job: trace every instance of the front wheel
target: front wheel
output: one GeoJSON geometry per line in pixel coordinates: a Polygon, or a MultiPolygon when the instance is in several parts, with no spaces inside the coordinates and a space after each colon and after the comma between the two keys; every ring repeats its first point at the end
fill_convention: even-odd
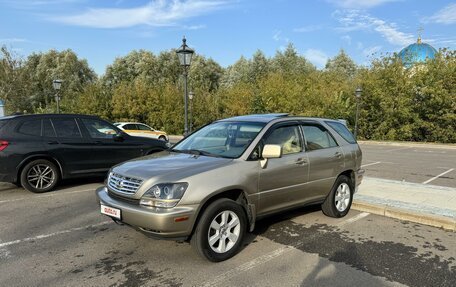
{"type": "Polygon", "coordinates": [[[166,137],[164,136],[159,136],[159,138],[157,139],[164,141],[166,141],[166,137]]]}
{"type": "Polygon", "coordinates": [[[353,189],[351,180],[345,175],[340,175],[337,179],[331,191],[327,197],[322,205],[322,210],[324,214],[330,217],[340,218],[344,216],[348,213],[352,203],[353,195],[353,189]]]}
{"type": "Polygon", "coordinates": [[[29,191],[36,193],[41,193],[46,192],[51,190],[55,187],[58,182],[59,177],[59,173],[56,165],[49,161],[44,159],[39,159],[31,162],[26,165],[23,169],[21,173],[21,183],[24,188],[29,191]]]}
{"type": "Polygon", "coordinates": [[[219,262],[229,259],[237,253],[241,247],[246,230],[246,225],[247,219],[243,207],[234,201],[229,199],[220,199],[215,201],[206,208],[198,223],[195,231],[191,239],[191,243],[194,249],[202,256],[213,262],[219,262]]]}

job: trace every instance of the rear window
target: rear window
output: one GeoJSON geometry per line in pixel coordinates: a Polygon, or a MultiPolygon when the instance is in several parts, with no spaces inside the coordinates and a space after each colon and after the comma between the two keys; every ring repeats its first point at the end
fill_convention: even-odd
{"type": "Polygon", "coordinates": [[[81,138],[82,136],[80,132],[79,128],[74,118],[62,118],[58,119],[52,119],[52,122],[58,137],[69,138],[81,138]]]}
{"type": "Polygon", "coordinates": [[[348,142],[355,145],[356,141],[354,137],[344,124],[338,122],[326,121],[326,125],[327,124],[331,127],[343,138],[348,142]]]}
{"type": "Polygon", "coordinates": [[[19,133],[26,135],[36,136],[40,136],[41,134],[41,119],[34,119],[36,120],[25,121],[21,124],[18,130],[19,133]]]}

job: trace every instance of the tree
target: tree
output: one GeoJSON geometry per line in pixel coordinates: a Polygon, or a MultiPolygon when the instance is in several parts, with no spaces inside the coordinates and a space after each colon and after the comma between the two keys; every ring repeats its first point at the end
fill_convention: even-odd
{"type": "Polygon", "coordinates": [[[343,49],[341,49],[337,55],[333,58],[328,60],[326,64],[326,70],[338,73],[341,73],[347,77],[352,77],[356,74],[357,67],[354,61],[347,55],[343,49]]]}

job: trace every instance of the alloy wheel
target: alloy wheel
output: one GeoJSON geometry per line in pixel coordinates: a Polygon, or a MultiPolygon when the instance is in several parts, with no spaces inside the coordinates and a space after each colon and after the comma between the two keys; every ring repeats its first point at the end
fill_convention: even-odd
{"type": "Polygon", "coordinates": [[[43,164],[37,164],[30,168],[28,172],[27,173],[27,180],[29,184],[33,187],[37,189],[45,189],[51,186],[54,182],[56,178],[56,175],[51,167],[47,165],[43,164]]]}
{"type": "Polygon", "coordinates": [[[221,212],[216,216],[215,216],[210,225],[208,233],[208,241],[210,246],[212,250],[218,253],[224,253],[230,250],[236,243],[238,241],[241,230],[241,226],[239,218],[233,211],[226,210],[221,212]]]}

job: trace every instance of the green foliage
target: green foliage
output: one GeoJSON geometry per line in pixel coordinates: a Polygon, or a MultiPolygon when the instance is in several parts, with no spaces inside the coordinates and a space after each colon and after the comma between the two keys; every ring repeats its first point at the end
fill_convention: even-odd
{"type": "MultiPolygon", "coordinates": [[[[318,70],[290,44],[284,51],[277,51],[274,57],[268,58],[259,50],[250,59],[242,57],[230,67],[223,68],[213,60],[200,55],[194,55],[192,64],[188,72],[188,90],[194,92],[194,99],[188,103],[193,112],[192,124],[197,128],[214,120],[226,117],[255,113],[284,112],[297,115],[346,119],[350,128],[354,127],[357,102],[353,91],[358,87],[362,87],[363,93],[360,100],[359,137],[363,139],[384,140],[429,141],[456,143],[456,51],[441,49],[435,59],[406,70],[396,55],[374,58],[369,67],[358,67],[343,50],[327,62],[325,70],[318,70]]],[[[8,113],[19,111],[54,112],[55,106],[52,79],[60,78],[64,80],[62,87],[62,111],[93,114],[112,121],[140,121],[173,134],[183,134],[184,105],[182,68],[174,50],[164,51],[157,55],[145,50],[133,51],[127,55],[116,59],[106,70],[105,74],[99,80],[84,60],[79,60],[72,50],[59,52],[52,50],[46,53],[33,54],[25,60],[3,47],[0,56],[0,97],[6,101],[8,113]]]]}

